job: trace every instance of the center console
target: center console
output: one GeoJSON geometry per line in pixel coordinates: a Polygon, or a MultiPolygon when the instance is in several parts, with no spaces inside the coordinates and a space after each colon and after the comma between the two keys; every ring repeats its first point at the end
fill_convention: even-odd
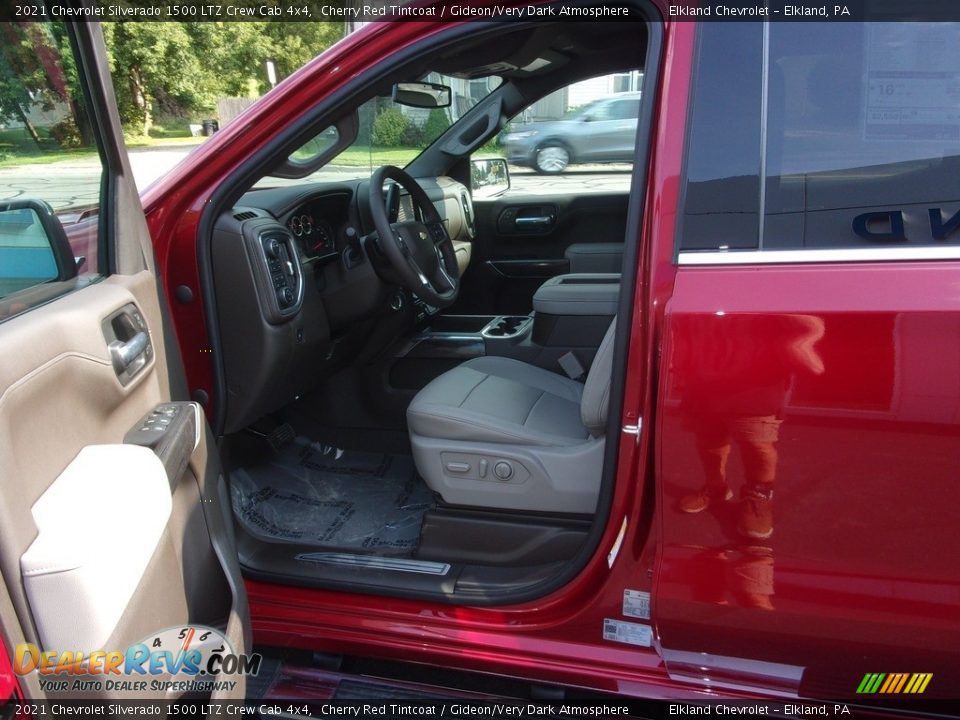
{"type": "Polygon", "coordinates": [[[535,321],[533,331],[533,340],[544,347],[597,348],[617,311],[620,286],[620,275],[612,273],[579,273],[556,276],[545,282],[536,292],[533,299],[535,321]]]}
{"type": "Polygon", "coordinates": [[[534,311],[529,315],[444,315],[425,313],[418,317],[421,327],[415,335],[404,340],[394,349],[390,385],[398,390],[418,390],[436,376],[469,359],[484,356],[508,357],[579,378],[578,371],[588,368],[617,310],[620,274],[569,274],[551,278],[538,289],[533,300],[534,311]]]}

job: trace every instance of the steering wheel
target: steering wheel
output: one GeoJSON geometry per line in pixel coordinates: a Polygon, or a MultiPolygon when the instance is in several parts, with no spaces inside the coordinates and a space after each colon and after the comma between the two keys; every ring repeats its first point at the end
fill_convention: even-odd
{"type": "Polygon", "coordinates": [[[429,305],[444,308],[456,301],[459,290],[459,269],[453,245],[441,216],[420,185],[402,169],[387,165],[376,169],[370,178],[370,212],[378,237],[378,245],[400,279],[402,284],[429,305]],[[420,210],[423,221],[414,219],[390,224],[383,184],[389,178],[409,193],[415,207],[420,210]]]}

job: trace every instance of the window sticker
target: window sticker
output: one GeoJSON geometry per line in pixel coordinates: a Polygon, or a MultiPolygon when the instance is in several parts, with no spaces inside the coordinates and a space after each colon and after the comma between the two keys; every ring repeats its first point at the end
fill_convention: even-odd
{"type": "Polygon", "coordinates": [[[870,23],[868,27],[866,50],[867,77],[864,139],[871,140],[956,141],[960,138],[960,38],[955,24],[924,23],[870,23]]]}

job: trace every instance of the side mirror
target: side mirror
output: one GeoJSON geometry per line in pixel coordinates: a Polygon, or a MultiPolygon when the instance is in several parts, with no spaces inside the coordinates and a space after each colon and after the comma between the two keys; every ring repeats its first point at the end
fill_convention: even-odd
{"type": "Polygon", "coordinates": [[[471,160],[471,190],[474,199],[480,199],[494,196],[502,193],[509,189],[510,181],[507,161],[502,158],[481,158],[471,160]]]}
{"type": "Polygon", "coordinates": [[[436,83],[422,82],[409,82],[405,83],[398,83],[393,86],[392,97],[393,101],[398,104],[418,108],[442,108],[450,106],[452,101],[452,89],[448,86],[436,83]]]}
{"type": "Polygon", "coordinates": [[[41,200],[25,199],[0,203],[0,297],[6,297],[21,290],[47,282],[71,280],[77,276],[77,262],[71,249],[62,225],[50,205],[41,200]]]}

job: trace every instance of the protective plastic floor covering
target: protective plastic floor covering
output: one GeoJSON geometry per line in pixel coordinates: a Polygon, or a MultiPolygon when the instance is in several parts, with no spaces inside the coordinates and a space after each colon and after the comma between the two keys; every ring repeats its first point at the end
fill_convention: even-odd
{"type": "Polygon", "coordinates": [[[416,549],[424,513],[432,506],[432,494],[417,474],[411,456],[345,451],[298,437],[280,454],[273,456],[254,466],[234,471],[231,475],[233,509],[249,533],[268,541],[307,544],[353,551],[373,551],[379,554],[408,555],[416,549]]]}

